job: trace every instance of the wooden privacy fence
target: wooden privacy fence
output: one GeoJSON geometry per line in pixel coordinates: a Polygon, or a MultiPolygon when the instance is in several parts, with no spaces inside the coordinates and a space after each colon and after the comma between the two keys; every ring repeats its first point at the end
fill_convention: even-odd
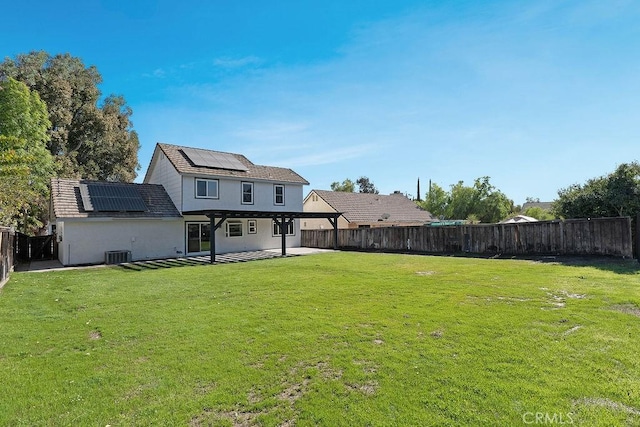
{"type": "Polygon", "coordinates": [[[0,227],[0,288],[4,285],[9,278],[9,273],[13,270],[14,264],[14,255],[15,233],[8,228],[0,227]]]}
{"type": "MultiPolygon", "coordinates": [[[[380,250],[434,253],[447,253],[464,252],[481,254],[486,253],[495,253],[521,255],[607,255],[631,258],[633,256],[631,222],[629,217],[542,221],[527,223],[466,225],[431,227],[425,226],[343,229],[338,230],[338,247],[348,249],[380,250]]],[[[301,230],[301,245],[306,247],[333,248],[333,230],[301,230]]]]}

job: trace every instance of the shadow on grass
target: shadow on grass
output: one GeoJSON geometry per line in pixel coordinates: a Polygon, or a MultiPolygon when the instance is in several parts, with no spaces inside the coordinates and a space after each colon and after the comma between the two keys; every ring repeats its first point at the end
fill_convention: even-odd
{"type": "Polygon", "coordinates": [[[209,263],[204,261],[198,261],[184,258],[186,259],[159,260],[147,261],[143,261],[120,264],[117,266],[127,271],[134,271],[157,270],[167,268],[203,265],[209,265],[209,263]]]}
{"type": "Polygon", "coordinates": [[[587,266],[619,274],[636,274],[640,273],[640,264],[637,259],[622,258],[610,256],[585,256],[581,257],[573,256],[547,256],[543,257],[523,257],[517,259],[529,259],[533,261],[547,263],[555,263],[570,266],[582,267],[587,266]]]}
{"type": "MultiPolygon", "coordinates": [[[[157,270],[169,268],[180,267],[204,265],[212,265],[208,256],[195,257],[164,259],[140,261],[118,264],[119,267],[126,271],[134,271],[157,270]]],[[[267,251],[247,251],[249,252],[229,253],[216,255],[216,261],[213,265],[244,262],[282,257],[276,253],[267,251]]],[[[285,255],[288,257],[298,255],[285,255]]]]}
{"type": "Polygon", "coordinates": [[[345,251],[373,253],[394,253],[398,254],[464,258],[485,259],[518,260],[525,260],[543,263],[553,263],[567,266],[584,267],[591,267],[619,274],[627,274],[631,275],[640,273],[640,265],[639,261],[635,259],[610,256],[594,256],[542,255],[519,255],[495,253],[495,252],[479,254],[475,253],[460,252],[442,253],[421,252],[413,251],[399,251],[387,250],[383,251],[374,249],[348,248],[340,248],[340,250],[345,251]]]}

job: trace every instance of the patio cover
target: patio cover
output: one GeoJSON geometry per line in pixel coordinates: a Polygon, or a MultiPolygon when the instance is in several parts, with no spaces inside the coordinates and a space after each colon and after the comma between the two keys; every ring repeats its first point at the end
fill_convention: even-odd
{"type": "Polygon", "coordinates": [[[193,211],[183,212],[183,215],[204,215],[209,218],[211,231],[210,236],[210,262],[215,263],[215,231],[222,226],[225,221],[229,219],[254,219],[267,218],[271,219],[279,226],[281,235],[281,246],[282,256],[286,256],[286,231],[290,223],[297,218],[326,218],[334,228],[334,249],[337,249],[338,241],[338,218],[343,214],[339,212],[285,212],[263,211],[233,210],[203,210],[199,211],[193,211]]]}

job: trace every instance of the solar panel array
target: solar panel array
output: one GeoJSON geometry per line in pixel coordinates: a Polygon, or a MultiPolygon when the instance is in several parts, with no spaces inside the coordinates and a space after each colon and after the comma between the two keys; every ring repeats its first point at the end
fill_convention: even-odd
{"type": "Polygon", "coordinates": [[[241,171],[248,171],[247,167],[236,157],[233,154],[187,148],[182,148],[183,152],[195,166],[241,171]]]}
{"type": "Polygon", "coordinates": [[[110,212],[143,212],[147,210],[147,206],[138,191],[136,187],[130,184],[120,184],[116,183],[102,184],[93,183],[91,184],[80,184],[80,191],[85,211],[110,212]]]}

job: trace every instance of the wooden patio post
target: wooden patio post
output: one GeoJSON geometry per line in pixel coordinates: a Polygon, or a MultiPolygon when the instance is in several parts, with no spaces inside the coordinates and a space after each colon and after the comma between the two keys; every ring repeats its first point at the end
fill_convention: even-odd
{"type": "Polygon", "coordinates": [[[286,256],[286,233],[288,228],[288,224],[286,221],[284,213],[281,217],[280,228],[281,233],[282,257],[286,256]]]}
{"type": "Polygon", "coordinates": [[[210,263],[213,264],[215,263],[215,230],[216,232],[215,223],[215,218],[214,216],[210,216],[210,235],[209,239],[210,243],[210,263]]]}

